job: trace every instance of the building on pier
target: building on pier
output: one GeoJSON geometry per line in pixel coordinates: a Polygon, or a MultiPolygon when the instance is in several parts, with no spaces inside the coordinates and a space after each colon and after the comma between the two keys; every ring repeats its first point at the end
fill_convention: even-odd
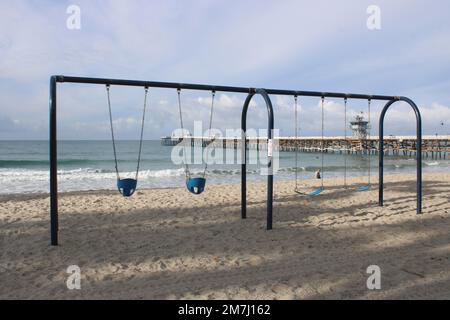
{"type": "Polygon", "coordinates": [[[365,120],[363,115],[361,114],[362,115],[357,115],[354,120],[350,122],[350,127],[352,131],[352,138],[355,139],[366,140],[369,135],[369,131],[370,127],[369,121],[365,120]]]}

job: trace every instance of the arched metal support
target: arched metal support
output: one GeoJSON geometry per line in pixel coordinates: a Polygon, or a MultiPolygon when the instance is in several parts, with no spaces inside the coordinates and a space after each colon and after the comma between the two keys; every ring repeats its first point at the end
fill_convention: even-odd
{"type": "Polygon", "coordinates": [[[404,97],[399,97],[389,101],[382,110],[379,121],[379,206],[383,206],[384,198],[383,190],[384,186],[383,176],[384,172],[384,121],[386,113],[390,106],[399,101],[403,101],[407,103],[411,106],[415,113],[416,119],[416,132],[417,136],[416,145],[417,173],[417,214],[422,214],[422,122],[420,113],[419,109],[415,103],[408,98],[404,97]]]}
{"type": "Polygon", "coordinates": [[[267,230],[272,230],[273,194],[273,174],[272,151],[272,144],[274,124],[274,117],[272,104],[268,93],[263,89],[255,89],[250,91],[245,101],[243,108],[241,122],[242,137],[241,142],[241,196],[241,215],[242,219],[246,219],[247,182],[246,177],[247,147],[247,139],[246,135],[247,127],[247,113],[250,102],[256,93],[262,96],[266,104],[268,113],[268,169],[267,192],[267,230]]]}

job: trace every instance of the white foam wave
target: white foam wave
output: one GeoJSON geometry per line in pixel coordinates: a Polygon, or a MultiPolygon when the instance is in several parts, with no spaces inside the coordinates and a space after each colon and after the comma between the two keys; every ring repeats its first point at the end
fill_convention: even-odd
{"type": "MultiPolygon", "coordinates": [[[[58,185],[60,191],[114,190],[116,187],[116,173],[107,170],[88,168],[78,168],[80,169],[64,170],[58,170],[58,185]]],[[[42,193],[49,192],[49,170],[10,169],[0,168],[0,179],[3,187],[0,191],[0,194],[31,193],[42,193]]],[[[176,169],[146,170],[139,171],[139,185],[143,187],[156,187],[179,186],[184,184],[184,168],[178,168],[176,169]]],[[[235,174],[234,170],[211,170],[209,174],[217,176],[222,175],[235,174]]],[[[121,178],[135,178],[135,171],[120,172],[121,178]]],[[[196,168],[190,171],[194,175],[202,174],[204,170],[196,168]]]]}

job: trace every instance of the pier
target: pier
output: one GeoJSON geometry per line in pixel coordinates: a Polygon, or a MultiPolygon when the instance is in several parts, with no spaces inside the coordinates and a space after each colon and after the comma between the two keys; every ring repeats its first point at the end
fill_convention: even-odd
{"type": "MultiPolygon", "coordinates": [[[[274,151],[293,152],[297,150],[301,152],[322,152],[322,142],[324,153],[353,154],[378,154],[379,138],[373,136],[362,139],[356,139],[353,137],[336,136],[332,137],[313,137],[283,137],[275,138],[274,151]]],[[[384,155],[416,157],[417,143],[415,136],[386,136],[384,139],[384,155]]],[[[450,159],[450,135],[442,136],[423,136],[422,147],[422,156],[426,158],[437,159],[450,159]]],[[[208,146],[218,148],[228,148],[237,149],[241,147],[241,138],[228,138],[218,137],[214,138],[202,137],[185,137],[190,140],[191,147],[208,146]]],[[[247,143],[248,149],[267,150],[267,138],[259,137],[260,138],[247,137],[247,143]]],[[[176,146],[184,139],[181,137],[170,137],[166,136],[161,138],[161,145],[166,146],[176,146]]]]}

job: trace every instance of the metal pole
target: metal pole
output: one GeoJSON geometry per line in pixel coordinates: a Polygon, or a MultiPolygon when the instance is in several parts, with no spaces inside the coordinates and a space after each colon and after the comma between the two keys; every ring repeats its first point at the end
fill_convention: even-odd
{"type": "Polygon", "coordinates": [[[391,105],[398,101],[403,101],[407,103],[411,106],[415,113],[416,119],[416,132],[417,136],[416,139],[417,143],[416,148],[417,156],[416,154],[417,165],[416,163],[417,169],[416,193],[417,201],[417,214],[422,214],[422,122],[420,113],[419,109],[415,103],[408,98],[404,97],[398,97],[390,101],[386,104],[382,111],[380,115],[379,126],[379,206],[383,206],[383,186],[384,152],[384,122],[385,116],[387,111],[391,105]]]}
{"type": "MultiPolygon", "coordinates": [[[[422,189],[423,191],[422,182],[422,127],[421,118],[420,121],[417,121],[417,148],[416,146],[417,152],[417,214],[422,214],[422,189]]],[[[419,115],[420,118],[420,112],[418,115],[419,115]]]]}
{"type": "Polygon", "coordinates": [[[250,102],[254,95],[256,93],[261,95],[265,101],[267,107],[268,115],[268,169],[267,192],[267,220],[266,229],[271,231],[273,223],[273,169],[272,152],[271,148],[273,135],[274,123],[273,107],[269,96],[265,89],[256,89],[255,92],[251,92],[247,97],[244,104],[241,120],[242,140],[242,150],[241,157],[242,155],[241,176],[241,215],[244,220],[246,217],[246,155],[247,149],[246,147],[247,143],[246,134],[246,123],[247,113],[250,102]]]}
{"type": "MultiPolygon", "coordinates": [[[[417,129],[417,147],[416,145],[417,153],[417,214],[422,214],[422,125],[421,120],[420,113],[416,113],[416,117],[418,115],[420,120],[417,120],[416,127],[417,125],[416,131],[417,129]]],[[[419,112],[418,108],[416,112],[419,112]]]]}
{"type": "Polygon", "coordinates": [[[51,77],[50,82],[50,130],[49,148],[50,152],[50,210],[51,246],[58,246],[58,194],[57,171],[57,82],[55,77],[51,77]]]}
{"type": "Polygon", "coordinates": [[[246,220],[247,214],[246,216],[247,192],[247,187],[246,172],[247,150],[247,141],[246,137],[247,121],[247,111],[251,100],[255,93],[249,93],[245,101],[241,117],[241,218],[246,220]]]}
{"type": "Polygon", "coordinates": [[[415,113],[416,119],[416,146],[417,176],[416,180],[417,198],[417,206],[416,210],[417,214],[422,214],[422,121],[420,112],[418,107],[413,101],[406,97],[402,97],[402,101],[407,102],[413,109],[415,113]]]}
{"type": "MultiPolygon", "coordinates": [[[[117,85],[124,86],[136,86],[154,88],[159,88],[193,90],[242,93],[248,93],[255,92],[255,88],[247,87],[226,86],[198,84],[180,83],[167,82],[145,81],[133,80],[115,79],[80,77],[75,77],[58,75],[56,76],[57,82],[77,83],[88,84],[117,85]]],[[[313,97],[339,98],[371,100],[384,100],[386,101],[396,99],[398,98],[394,96],[374,95],[347,93],[325,92],[288,90],[274,89],[264,89],[267,94],[272,95],[306,96],[313,97]]]]}
{"type": "Polygon", "coordinates": [[[268,114],[268,169],[267,192],[267,219],[266,230],[272,230],[273,220],[273,140],[274,120],[273,107],[269,96],[264,89],[258,89],[257,92],[259,94],[264,98],[267,108],[268,114]]]}
{"type": "Polygon", "coordinates": [[[383,206],[384,204],[384,121],[385,115],[388,109],[396,100],[390,100],[385,106],[382,111],[380,115],[379,122],[379,206],[383,206]]]}

